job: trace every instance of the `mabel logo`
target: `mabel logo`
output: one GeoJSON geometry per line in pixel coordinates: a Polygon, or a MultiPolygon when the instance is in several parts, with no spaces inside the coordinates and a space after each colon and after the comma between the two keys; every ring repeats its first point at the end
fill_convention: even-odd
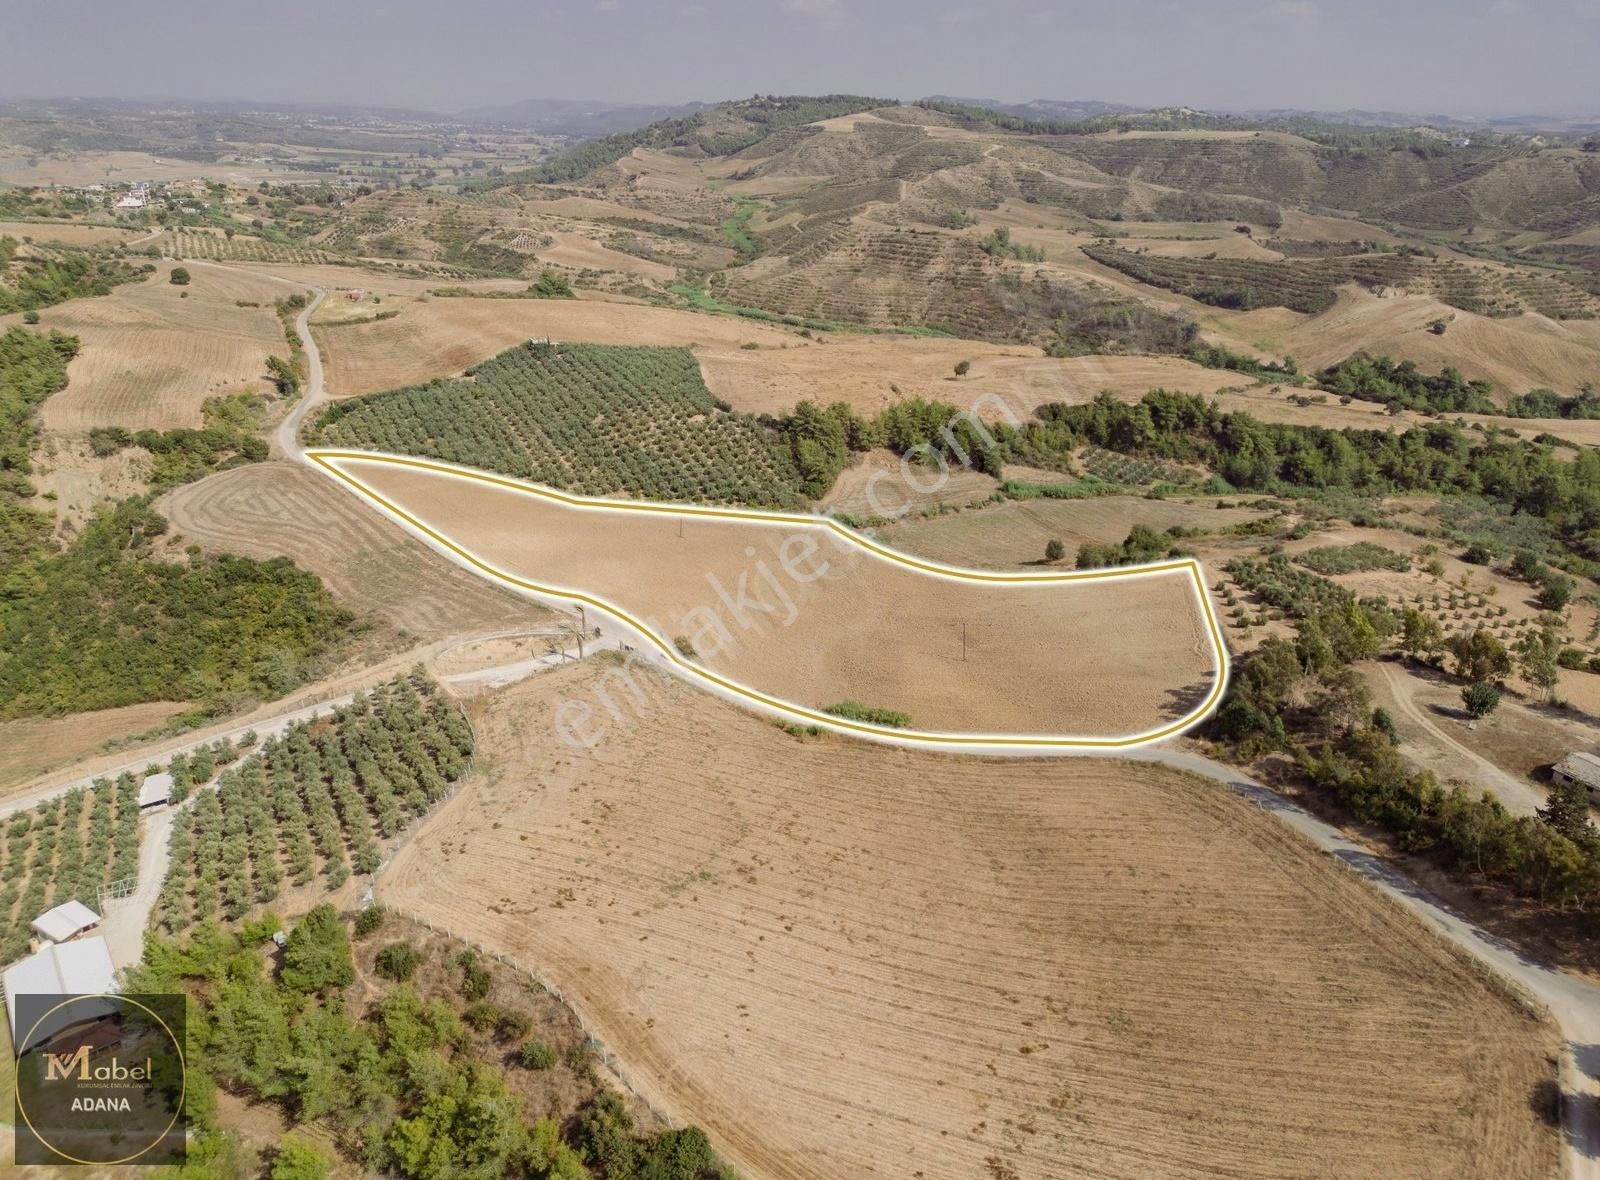
{"type": "Polygon", "coordinates": [[[185,1092],[183,996],[97,994],[72,996],[14,996],[13,1028],[16,1038],[16,1164],[175,1164],[183,1162],[186,1126],[182,1115],[185,1092]]]}

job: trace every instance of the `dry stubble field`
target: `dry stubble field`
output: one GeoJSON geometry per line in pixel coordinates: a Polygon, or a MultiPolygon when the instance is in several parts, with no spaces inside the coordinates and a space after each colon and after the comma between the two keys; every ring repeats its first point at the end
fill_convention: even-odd
{"type": "Polygon", "coordinates": [[[703,665],[746,686],[816,709],[850,698],[910,714],[914,728],[960,732],[1120,737],[1153,729],[1197,707],[1213,681],[1216,658],[1188,570],[1133,579],[1033,586],[989,586],[934,577],[879,559],[812,526],[647,515],[630,510],[577,509],[510,489],[368,459],[340,458],[338,466],[485,561],[525,579],[599,596],[654,624],[667,640],[688,637],[703,665]]]}
{"type": "Polygon", "coordinates": [[[342,603],[357,613],[371,612],[393,627],[420,637],[453,635],[471,631],[541,625],[551,617],[546,609],[494,586],[451,564],[337,487],[332,481],[296,463],[276,461],[229,470],[174,490],[159,501],[157,508],[168,517],[176,544],[198,543],[208,549],[259,558],[286,556],[320,576],[342,603]]]}
{"type": "Polygon", "coordinates": [[[290,291],[283,284],[236,272],[193,266],[191,284],[181,288],[167,282],[172,263],[164,263],[145,281],[119,287],[107,296],[75,300],[40,311],[40,328],[61,330],[80,337],[79,355],[69,364],[69,385],[43,404],[40,415],[47,432],[81,434],[96,426],[115,425],[134,430],[201,426],[201,406],[207,398],[243,389],[266,387],[265,358],[286,351],[283,332],[271,304],[290,291]],[[238,301],[260,305],[240,308],[238,301]]]}
{"type": "Polygon", "coordinates": [[[611,670],[591,663],[536,677],[474,706],[484,772],[429,821],[380,881],[380,897],[540,970],[569,994],[642,1090],[680,1119],[698,1122],[749,1180],[871,1176],[924,1178],[1550,1176],[1557,1142],[1529,1104],[1551,1072],[1556,1036],[1406,915],[1224,788],[1163,769],[1123,762],[987,760],[921,754],[828,738],[803,741],[666,677],[636,669],[644,708],[611,670]],[[587,751],[557,741],[554,712],[566,700],[598,701],[606,689],[626,717],[587,751]]]}

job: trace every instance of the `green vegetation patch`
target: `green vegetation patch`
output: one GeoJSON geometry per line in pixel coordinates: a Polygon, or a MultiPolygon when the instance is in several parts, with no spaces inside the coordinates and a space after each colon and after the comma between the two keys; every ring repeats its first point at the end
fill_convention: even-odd
{"type": "Polygon", "coordinates": [[[330,890],[344,884],[352,871],[370,875],[380,863],[379,842],[392,837],[443,798],[466,769],[473,749],[471,731],[461,713],[418,671],[380,686],[317,721],[296,723],[281,737],[269,739],[237,768],[223,772],[216,790],[204,792],[173,825],[171,866],[161,894],[161,919],[168,931],[179,931],[196,922],[241,920],[255,907],[276,901],[284,880],[302,888],[320,874],[330,890]]]}
{"type": "Polygon", "coordinates": [[[109,294],[118,285],[139,280],[154,271],[154,265],[130,263],[116,253],[103,249],[78,248],[52,244],[46,256],[18,258],[16,239],[0,236],[0,314],[36,310],[77,298],[109,294]]]}
{"type": "Polygon", "coordinates": [[[1394,362],[1387,357],[1357,354],[1317,373],[1318,383],[1329,392],[1384,404],[1392,408],[1434,413],[1451,412],[1495,413],[1496,408],[1490,396],[1493,386],[1487,381],[1468,381],[1454,367],[1446,367],[1433,377],[1425,374],[1411,361],[1394,362]]]}
{"type": "Polygon", "coordinates": [[[74,789],[9,817],[0,834],[0,965],[27,955],[32,937],[30,923],[49,908],[75,899],[98,911],[102,887],[137,875],[139,781],[131,774],[123,774],[115,783],[99,778],[91,787],[74,789]]]}
{"type": "Polygon", "coordinates": [[[1384,569],[1404,572],[1410,569],[1411,561],[1408,555],[1368,541],[1349,544],[1318,547],[1298,554],[1295,561],[1321,575],[1332,575],[1384,569]]]}
{"type": "Polygon", "coordinates": [[[306,682],[352,621],[316,578],[284,557],[265,561],[194,553],[186,563],[160,560],[152,552],[168,525],[142,498],[102,507],[64,551],[35,556],[0,568],[0,718],[102,709],[160,700],[188,700],[212,712],[283,695],[306,682]]]}
{"type": "Polygon", "coordinates": [[[165,431],[145,430],[134,432],[121,427],[95,427],[89,433],[90,446],[96,456],[105,457],[131,446],[145,449],[152,457],[151,489],[157,492],[238,466],[267,459],[269,446],[258,434],[267,404],[258,394],[245,393],[231,396],[207,399],[202,408],[204,424],[203,429],[177,428],[165,431]]]}
{"type": "Polygon", "coordinates": [[[528,342],[479,365],[468,377],[430,383],[338,403],[322,414],[311,435],[319,444],[376,449],[430,457],[492,470],[589,495],[628,494],[664,499],[791,507],[802,501],[800,472],[772,432],[748,416],[732,413],[707,390],[694,357],[687,349],[528,342]]]}
{"type": "Polygon", "coordinates": [[[854,700],[846,700],[825,707],[823,711],[830,715],[853,721],[895,728],[909,728],[912,722],[909,715],[898,711],[870,706],[854,700]]]}
{"type": "Polygon", "coordinates": [[[0,336],[0,579],[11,564],[39,550],[46,544],[52,526],[49,517],[28,505],[37,492],[27,477],[31,472],[31,452],[37,436],[37,406],[67,385],[67,364],[78,352],[78,338],[55,332],[45,334],[14,327],[0,336]]]}

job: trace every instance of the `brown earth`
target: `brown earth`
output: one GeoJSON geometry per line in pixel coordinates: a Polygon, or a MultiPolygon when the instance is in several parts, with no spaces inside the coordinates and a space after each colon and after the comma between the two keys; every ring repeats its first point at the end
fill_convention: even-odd
{"type": "Polygon", "coordinates": [[[199,543],[207,549],[258,558],[285,556],[320,576],[343,605],[358,613],[375,615],[392,627],[422,638],[475,631],[540,625],[550,620],[550,611],[493,586],[444,560],[323,476],[295,463],[275,461],[230,470],[174,490],[159,501],[156,507],[168,517],[177,544],[199,543]]]}
{"type": "Polygon", "coordinates": [[[108,741],[158,728],[169,718],[192,706],[173,702],[151,702],[143,704],[55,718],[29,718],[0,722],[0,789],[19,784],[56,767],[64,766],[95,752],[108,741]]]}
{"type": "Polygon", "coordinates": [[[119,287],[107,296],[75,300],[40,311],[40,328],[68,332],[81,340],[78,355],[69,365],[69,386],[43,403],[41,419],[48,432],[83,433],[95,426],[116,425],[135,430],[201,426],[201,404],[209,397],[266,386],[265,363],[269,354],[286,352],[283,331],[270,304],[287,293],[284,286],[232,271],[193,267],[191,284],[180,288],[166,281],[171,264],[163,264],[145,281],[119,287]],[[258,303],[256,307],[237,307],[237,301],[258,303]]]}
{"type": "Polygon", "coordinates": [[[527,579],[601,597],[649,623],[666,641],[685,636],[706,668],[750,687],[814,709],[849,699],[909,714],[917,728],[975,733],[1118,736],[1149,730],[1194,708],[1210,689],[1214,655],[1192,579],[1186,571],[1127,580],[988,586],[931,576],[870,555],[816,526],[660,516],[624,509],[574,508],[505,488],[371,460],[342,458],[339,467],[492,565],[527,579]]]}
{"type": "Polygon", "coordinates": [[[1124,762],[979,760],[891,750],[829,738],[802,740],[642,668],[644,700],[587,751],[556,739],[556,709],[607,690],[626,703],[616,670],[588,664],[540,676],[483,701],[474,718],[488,770],[430,819],[382,878],[380,897],[541,970],[567,993],[640,1088],[678,1119],[700,1124],[743,1176],[788,1180],[823,1176],[1030,1177],[1550,1176],[1557,1166],[1557,1137],[1529,1105],[1551,1078],[1557,1036],[1414,920],[1226,789],[1167,770],[1124,762]]]}

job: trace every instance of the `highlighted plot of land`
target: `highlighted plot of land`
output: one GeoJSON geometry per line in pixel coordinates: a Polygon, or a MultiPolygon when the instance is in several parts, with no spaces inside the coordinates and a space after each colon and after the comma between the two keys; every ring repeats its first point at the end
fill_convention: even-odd
{"type": "Polygon", "coordinates": [[[635,645],[701,685],[795,721],[909,743],[1033,749],[1131,746],[1179,733],[1213,709],[1226,682],[1226,656],[1198,564],[1185,558],[1134,569],[1067,571],[1047,567],[1025,573],[964,570],[898,553],[833,521],[800,514],[586,498],[425,459],[320,449],[306,452],[318,466],[457,560],[491,579],[559,604],[581,603],[595,613],[590,622],[620,624],[635,645]],[[849,700],[869,707],[866,719],[830,715],[826,707],[849,700]]]}

